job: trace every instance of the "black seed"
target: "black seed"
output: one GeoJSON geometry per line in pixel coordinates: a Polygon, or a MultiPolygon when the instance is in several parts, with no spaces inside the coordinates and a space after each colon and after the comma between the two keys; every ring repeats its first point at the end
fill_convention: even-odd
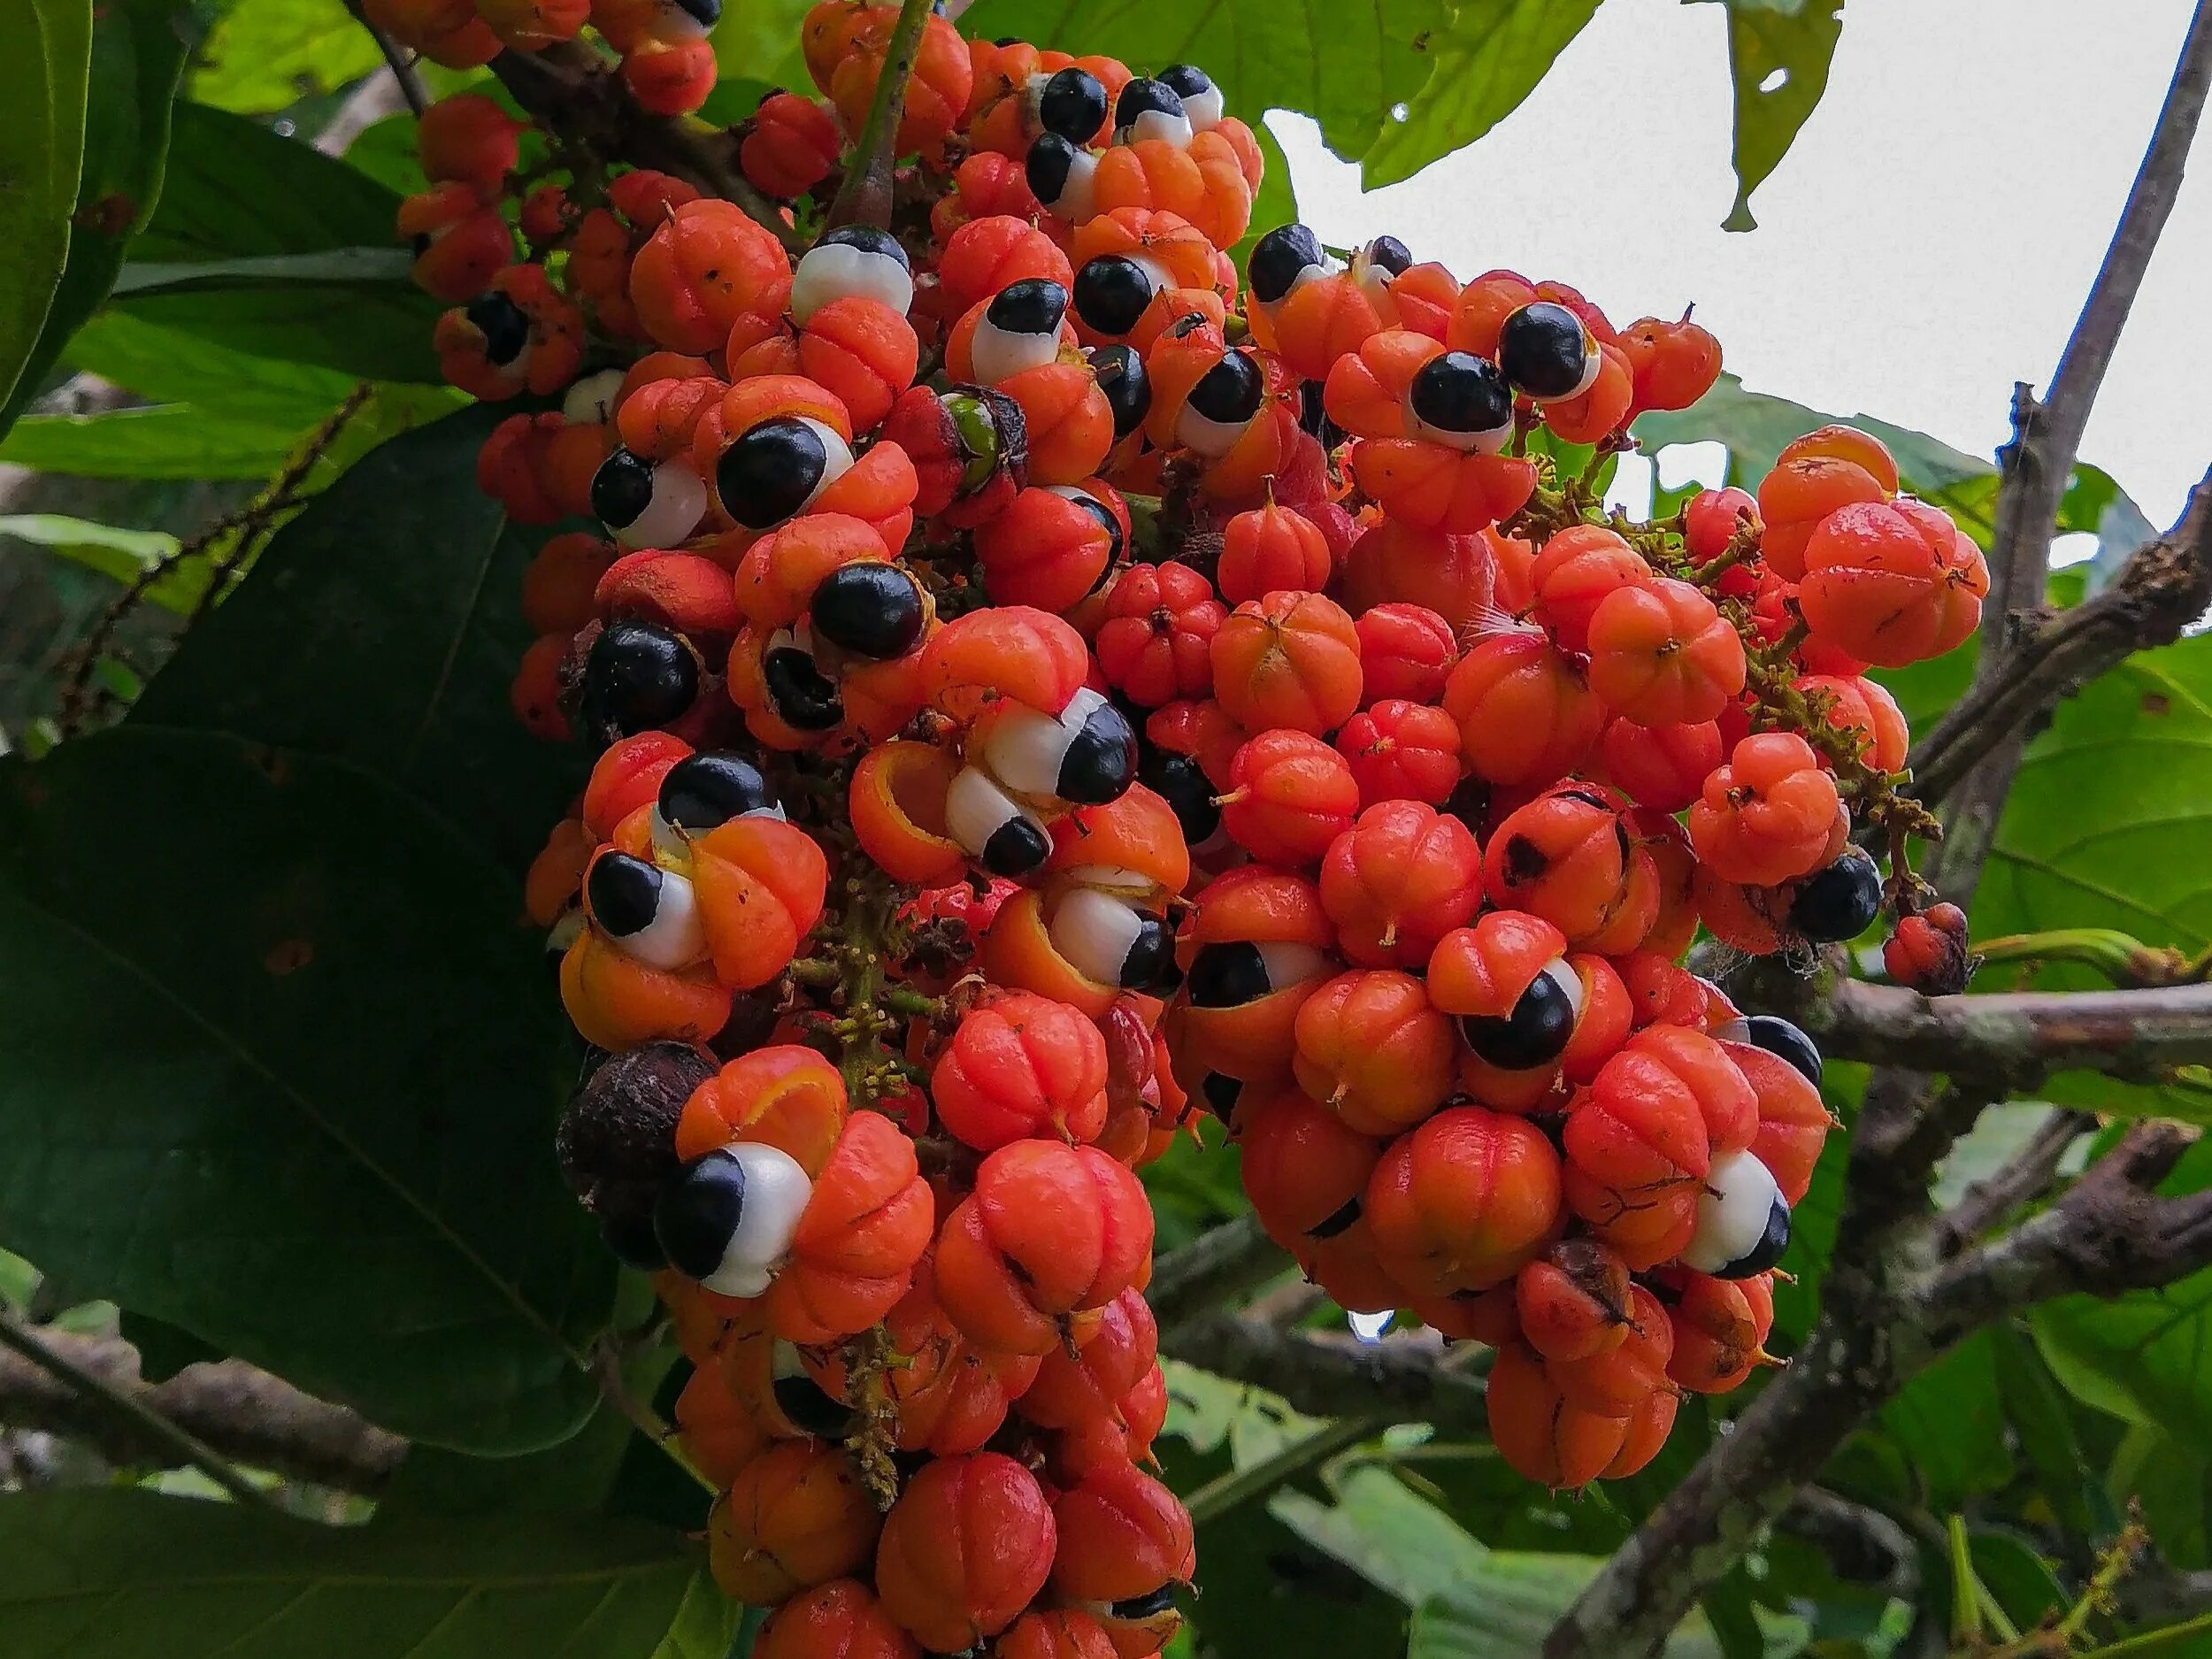
{"type": "Polygon", "coordinates": [[[411,252],[418,257],[424,254],[434,244],[432,238],[426,233],[419,233],[411,239],[411,252]]]}
{"type": "Polygon", "coordinates": [[[811,600],[810,614],[815,635],[854,655],[879,662],[903,656],[919,639],[925,621],[922,596],[912,577],[893,565],[871,561],[845,564],[823,580],[811,600]]]}
{"type": "Polygon", "coordinates": [[[1156,292],[1150,275],[1137,260],[1120,254],[1105,254],[1088,260],[1074,277],[1073,303],[1077,317],[1097,334],[1119,336],[1134,329],[1156,292]]]}
{"type": "Polygon", "coordinates": [[[1118,1620],[1140,1620],[1157,1616],[1174,1606],[1174,1585],[1167,1584],[1152,1592],[1115,1601],[1109,1608],[1110,1617],[1118,1620]]]}
{"type": "Polygon", "coordinates": [[[665,1252],[659,1244],[651,1211],[644,1209],[627,1209],[618,1212],[611,1211],[601,1217],[601,1237],[611,1252],[626,1264],[643,1271],[657,1271],[668,1264],[665,1252]]]}
{"type": "Polygon", "coordinates": [[[1050,839],[1040,826],[1018,813],[1006,819],[989,836],[980,855],[980,862],[990,874],[1011,878],[1027,874],[1041,867],[1050,852],[1050,839]]]}
{"type": "Polygon", "coordinates": [[[1502,327],[1498,349],[1498,365],[1513,385],[1538,398],[1558,398],[1571,393],[1586,372],[1591,346],[1579,317],[1562,304],[1541,301],[1517,309],[1506,319],[1502,327]]]}
{"type": "Polygon", "coordinates": [[[1106,120],[1108,103],[1105,88],[1096,77],[1080,67],[1071,65],[1051,75],[1040,94],[1039,119],[1045,131],[1080,145],[1088,142],[1106,120]]]}
{"type": "Polygon", "coordinates": [[[1160,918],[1147,917],[1141,921],[1139,931],[1124,958],[1118,981],[1123,989],[1150,990],[1171,984],[1178,974],[1174,961],[1172,933],[1160,918]]]}
{"type": "Polygon", "coordinates": [[[1323,382],[1305,380],[1299,387],[1300,404],[1299,424],[1302,429],[1316,439],[1325,449],[1333,449],[1342,443],[1347,434],[1330,419],[1326,411],[1323,382]]]}
{"type": "Polygon", "coordinates": [[[823,481],[830,461],[823,436],[808,421],[795,417],[776,417],[749,428],[732,443],[717,463],[716,485],[723,507],[738,524],[755,530],[770,528],[801,511],[823,481]]]}
{"type": "Polygon", "coordinates": [[[619,939],[649,927],[658,913],[664,873],[656,865],[622,852],[608,850],[592,862],[585,884],[592,920],[603,932],[619,939]]]}
{"type": "Polygon", "coordinates": [[[1065,497],[1089,516],[1106,532],[1109,542],[1108,556],[1108,574],[1122,555],[1124,541],[1120,522],[1102,502],[1087,493],[1079,492],[1065,497]]]}
{"type": "Polygon", "coordinates": [[[466,319],[483,336],[485,359],[496,367],[512,363],[527,345],[531,326],[527,315],[506,295],[488,291],[469,301],[464,309],[466,319]]]}
{"type": "Polygon", "coordinates": [[[1025,160],[1025,180],[1040,204],[1049,208],[1058,202],[1066,187],[1079,152],[1079,146],[1056,133],[1047,132],[1033,142],[1025,160]]]}
{"type": "Polygon", "coordinates": [[[1089,710],[1063,756],[1056,783],[1056,794],[1064,800],[1081,804],[1106,804],[1121,798],[1135,778],[1139,749],[1135,733],[1126,718],[1110,703],[1102,703],[1089,710]]]}
{"type": "Polygon", "coordinates": [[[1541,876],[1548,867],[1549,858],[1535,842],[1524,835],[1516,834],[1509,838],[1505,850],[1504,871],[1509,886],[1525,885],[1541,876]]]}
{"type": "Polygon", "coordinates": [[[1369,265],[1384,270],[1394,276],[1403,273],[1414,264],[1413,255],[1402,242],[1393,236],[1382,235],[1367,244],[1365,251],[1369,265]]]}
{"type": "Polygon", "coordinates": [[[777,803],[760,771],[743,757],[729,751],[701,751],[679,761],[664,776],[657,796],[660,815],[670,826],[703,833],[743,815],[773,807],[777,803]]]}
{"type": "Polygon", "coordinates": [[[1778,1056],[1817,1087],[1822,1079],[1823,1059],[1818,1048],[1805,1033],[1787,1020],[1776,1016],[1761,1014],[1747,1017],[1744,1041],[1778,1056]]]}
{"type": "Polygon", "coordinates": [[[1882,889],[1880,872],[1870,856],[1860,849],[1849,848],[1831,864],[1800,882],[1790,902],[1788,918],[1793,930],[1812,943],[1842,942],[1855,938],[1872,924],[1880,910],[1882,889]]]}
{"type": "Polygon", "coordinates": [[[588,651],[583,680],[581,710],[588,728],[608,740],[672,724],[690,709],[698,694],[699,664],[695,656],[678,635],[648,623],[618,621],[603,627],[588,651]]]}
{"type": "Polygon", "coordinates": [[[1005,333],[1018,334],[1052,334],[1058,331],[1070,302],[1067,289],[1049,279],[1033,278],[1015,281],[1001,290],[987,304],[984,319],[1005,333]]]}
{"type": "Polygon", "coordinates": [[[600,465],[592,478],[588,496],[593,512],[611,529],[620,530],[635,522],[649,507],[653,495],[655,471],[653,464],[626,449],[616,449],[600,465]]]}
{"type": "Polygon", "coordinates": [[[1328,1239],[1343,1232],[1357,1222],[1363,1211],[1360,1198],[1356,1195],[1309,1231],[1309,1236],[1317,1239],[1328,1239]]]}
{"type": "Polygon", "coordinates": [[[675,0],[675,4],[695,21],[706,27],[711,27],[718,22],[721,13],[721,0],[675,0]]]}
{"type": "Polygon", "coordinates": [[[1208,1072],[1202,1080],[1200,1092],[1210,1110],[1225,1121],[1232,1115],[1244,1087],[1243,1080],[1218,1072],[1208,1072]]]}
{"type": "Polygon", "coordinates": [[[893,258],[903,268],[910,270],[910,259],[902,244],[887,232],[870,226],[847,225],[830,230],[820,237],[815,246],[840,245],[851,247],[893,258]]]}
{"type": "Polygon", "coordinates": [[[787,724],[800,731],[826,731],[834,728],[843,718],[842,704],[836,686],[824,675],[810,654],[795,647],[780,647],[766,652],[762,667],[764,684],[773,711],[787,724]]]}
{"type": "Polygon", "coordinates": [[[1266,233],[1255,246],[1248,261],[1248,280],[1253,297],[1263,303],[1275,303],[1285,297],[1303,271],[1323,265],[1323,249],[1313,231],[1294,222],[1266,233]]]}
{"type": "Polygon", "coordinates": [[[1560,1058],[1574,1033],[1578,1013],[1569,993],[1548,972],[1539,975],[1521,995],[1508,1017],[1463,1016],[1459,1024],[1476,1056],[1503,1071],[1525,1071],[1549,1064],[1560,1058]]]}
{"type": "Polygon", "coordinates": [[[1263,400],[1264,389],[1263,375],[1250,354],[1233,349],[1209,369],[1192,388],[1187,399],[1188,407],[1208,419],[1227,426],[1250,421],[1256,414],[1263,400]]]}
{"type": "Polygon", "coordinates": [[[1210,840],[1220,827],[1220,810],[1214,803],[1215,788],[1194,757],[1170,750],[1154,749],[1141,758],[1138,780],[1164,798],[1176,815],[1187,846],[1197,847],[1210,840]]]}
{"type": "Polygon", "coordinates": [[[1240,1007],[1270,995],[1276,987],[1271,984],[1265,959],[1257,946],[1246,941],[1202,945],[1194,958],[1187,984],[1193,1006],[1203,1008],[1240,1007]]]}
{"type": "Polygon", "coordinates": [[[810,1375],[803,1371],[776,1377],[771,1388],[779,1408],[791,1423],[803,1432],[824,1439],[841,1439],[849,1430],[854,1417],[850,1407],[829,1395],[810,1375]]]}
{"type": "Polygon", "coordinates": [[[1088,355],[1097,382],[1113,412],[1116,439],[1125,438],[1143,423],[1150,404],[1149,385],[1141,355],[1127,345],[1109,345],[1093,349],[1088,355]]]}
{"type": "Polygon", "coordinates": [[[657,1238],[671,1265],[694,1280],[710,1277],[719,1268],[742,1215],[746,1178],[742,1164],[728,1151],[717,1150],[688,1164],[662,1194],[655,1210],[654,1224],[657,1238]]]}
{"type": "Polygon", "coordinates": [[[1791,1211],[1786,1202],[1778,1193],[1773,1197],[1762,1239],[1748,1253],[1715,1271],[1714,1278],[1738,1279],[1756,1276],[1776,1264],[1786,1252],[1791,1235],[1791,1211]]]}
{"type": "Polygon", "coordinates": [[[1163,70],[1156,78],[1158,82],[1172,89],[1180,99],[1186,100],[1201,96],[1213,89],[1215,84],[1203,70],[1194,65],[1178,64],[1163,70]]]}
{"type": "Polygon", "coordinates": [[[1114,120],[1118,130],[1133,127],[1139,116],[1147,113],[1158,113],[1177,117],[1184,115],[1182,98],[1175,90],[1162,81],[1138,76],[1125,83],[1115,104],[1114,120]]]}
{"type": "Polygon", "coordinates": [[[1494,432],[1511,423],[1514,395],[1502,373],[1487,360],[1470,353],[1449,351],[1431,359],[1415,376],[1408,392],[1413,414],[1429,426],[1447,432],[1472,434],[1494,432]]]}

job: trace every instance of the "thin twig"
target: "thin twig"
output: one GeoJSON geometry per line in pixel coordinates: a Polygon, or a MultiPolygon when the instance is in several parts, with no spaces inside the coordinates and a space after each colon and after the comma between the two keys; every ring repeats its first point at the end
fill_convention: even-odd
{"type": "Polygon", "coordinates": [[[2050,1189],[2068,1149],[2096,1124],[2091,1114],[2055,1108],[2025,1142],[1988,1176],[1968,1186],[1956,1203],[1940,1217],[1945,1227],[1963,1245],[2008,1219],[2015,1211],[2050,1189]]]}
{"type": "Polygon", "coordinates": [[[1266,1494],[1339,1452],[1378,1434],[1390,1425],[1389,1417],[1366,1412],[1330,1422],[1256,1463],[1227,1472],[1201,1486],[1189,1494],[1184,1505],[1194,1524],[1202,1525],[1266,1494]]]}
{"type": "Polygon", "coordinates": [[[829,228],[861,223],[886,230],[890,227],[896,132],[902,118],[906,91],[931,9],[931,0],[905,0],[886,50],[885,58],[857,142],[824,219],[829,228]]]}
{"type": "Polygon", "coordinates": [[[172,1455],[179,1464],[195,1467],[239,1503],[275,1510],[275,1502],[205,1443],[126,1391],[115,1388],[104,1379],[75,1363],[7,1314],[0,1313],[0,1345],[66,1383],[81,1395],[131,1425],[138,1434],[172,1455]]]}
{"type": "Polygon", "coordinates": [[[414,117],[420,118],[430,103],[426,89],[413,64],[385,32],[368,20],[359,0],[343,0],[347,10],[373,37],[414,117]]]}

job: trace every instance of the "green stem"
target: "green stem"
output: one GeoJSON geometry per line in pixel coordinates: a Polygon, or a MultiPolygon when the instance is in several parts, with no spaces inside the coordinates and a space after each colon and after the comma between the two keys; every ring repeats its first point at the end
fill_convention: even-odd
{"type": "Polygon", "coordinates": [[[932,0],[902,0],[901,13],[887,47],[883,66],[845,174],[824,219],[827,229],[858,223],[888,230],[893,204],[892,179],[897,127],[903,110],[905,90],[914,67],[923,31],[931,12],[932,0]]]}
{"type": "Polygon", "coordinates": [[[1380,1432],[1392,1420],[1386,1416],[1361,1415],[1336,1420],[1256,1463],[1210,1480],[1190,1494],[1185,1505],[1194,1525],[1217,1518],[1233,1509],[1267,1494],[1340,1450],[1380,1432]]]}
{"type": "Polygon", "coordinates": [[[2212,1632],[2212,1611],[2204,1612],[2180,1624],[2138,1634],[2085,1651],[2079,1659],[2123,1659],[2169,1650],[2173,1643],[2182,1640],[2212,1632]]]}

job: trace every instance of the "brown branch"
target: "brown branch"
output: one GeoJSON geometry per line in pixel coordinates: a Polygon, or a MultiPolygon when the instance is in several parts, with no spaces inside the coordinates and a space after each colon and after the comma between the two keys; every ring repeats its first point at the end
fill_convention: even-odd
{"type": "Polygon", "coordinates": [[[1287,1256],[1269,1240],[1249,1212],[1204,1233],[1193,1241],[1159,1259],[1145,1294],[1163,1333],[1260,1288],[1291,1265],[1287,1256]]]}
{"type": "Polygon", "coordinates": [[[886,50],[885,58],[855,150],[825,217],[829,228],[860,223],[887,230],[891,222],[896,132],[903,115],[906,91],[931,10],[931,0],[905,0],[886,50]]]}
{"type": "Polygon", "coordinates": [[[1815,1545],[1841,1578],[1876,1585],[1888,1597],[1911,1603],[1917,1600],[1922,1578],[1918,1547],[1904,1527],[1883,1511],[1850,1501],[1820,1486],[1808,1486],[1798,1493],[1777,1521],[1777,1530],[1815,1545]]]}
{"type": "Polygon", "coordinates": [[[2072,610],[2035,610],[2018,619],[2016,640],[2002,673],[1978,683],[1916,743],[1909,762],[1916,795],[1931,803],[1943,799],[1985,756],[2044,712],[2139,649],[2170,644],[2212,604],[2212,471],[2192,492],[2182,517],[2170,531],[2136,550],[2105,589],[2072,610]]]}
{"type": "Polygon", "coordinates": [[[387,1484],[405,1453],[406,1442],[369,1424],[350,1410],[307,1395],[272,1375],[236,1360],[190,1365],[157,1385],[141,1379],[136,1352],[126,1341],[42,1328],[23,1332],[44,1355],[35,1360],[17,1348],[0,1354],[0,1424],[81,1440],[119,1466],[169,1467],[189,1462],[164,1425],[228,1462],[346,1492],[373,1495],[387,1484]],[[52,1361],[59,1360],[76,1380],[57,1372],[52,1361]],[[115,1399],[128,1402],[126,1411],[112,1409],[115,1399]]]}
{"type": "Polygon", "coordinates": [[[1368,1346],[1352,1340],[1286,1330],[1231,1313],[1216,1311],[1163,1330],[1162,1352],[1202,1370],[1251,1384],[1282,1396],[1294,1409],[1310,1415],[1333,1417],[1370,1417],[1385,1413],[1400,1421],[1430,1423],[1443,1435],[1487,1432],[1483,1381],[1463,1368],[1472,1349],[1447,1349],[1417,1337],[1393,1338],[1368,1346]]]}
{"type": "Polygon", "coordinates": [[[378,47],[411,113],[419,119],[430,102],[426,88],[414,65],[388,34],[367,19],[360,0],[343,0],[347,10],[367,31],[378,47]]]}
{"type": "Polygon", "coordinates": [[[1954,1240],[1962,1246],[2008,1219],[2015,1211],[2047,1191],[2056,1179],[2059,1167],[2067,1152],[2081,1136],[2094,1127],[2096,1119],[2089,1113],[2054,1108],[2026,1141],[1990,1175],[1969,1185],[1957,1202],[1940,1217],[1954,1240]]]}
{"type": "Polygon", "coordinates": [[[598,51],[572,41],[530,54],[503,50],[489,66],[521,106],[561,142],[607,160],[615,159],[673,174],[710,194],[737,204],[795,253],[803,246],[778,208],[747,180],[737,161],[737,142],[733,134],[693,117],[660,117],[642,111],[598,51]]]}
{"type": "Polygon", "coordinates": [[[2212,984],[2078,992],[1958,995],[1929,998],[1901,987],[1844,979],[1803,1006],[1801,1022],[1828,1056],[1999,1085],[2025,1087],[2059,1071],[2085,1070],[2137,1082],[2159,1082],[2176,1066],[2212,1063],[2212,984]]]}

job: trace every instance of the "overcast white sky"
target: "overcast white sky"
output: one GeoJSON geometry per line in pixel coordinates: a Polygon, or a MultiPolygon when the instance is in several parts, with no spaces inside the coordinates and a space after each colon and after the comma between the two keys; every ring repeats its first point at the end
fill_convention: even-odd
{"type": "MultiPolygon", "coordinates": [[[[1328,156],[1310,124],[1277,116],[1304,219],[1337,246],[1389,230],[1464,276],[1501,265],[1574,283],[1619,320],[1676,314],[1691,301],[1747,385],[1833,413],[1868,412],[1986,456],[2005,436],[2012,382],[2047,381],[2104,250],[2162,96],[2191,7],[2181,0],[1850,0],[1827,94],[1780,167],[1752,200],[1759,228],[1739,235],[1719,229],[1733,198],[1724,8],[1669,0],[1609,0],[1528,102],[1484,140],[1399,186],[1363,195],[1356,169],[1328,156]]],[[[2081,453],[2113,473],[2162,526],[2212,459],[2212,132],[2205,135],[2106,383],[2081,453]]]]}

